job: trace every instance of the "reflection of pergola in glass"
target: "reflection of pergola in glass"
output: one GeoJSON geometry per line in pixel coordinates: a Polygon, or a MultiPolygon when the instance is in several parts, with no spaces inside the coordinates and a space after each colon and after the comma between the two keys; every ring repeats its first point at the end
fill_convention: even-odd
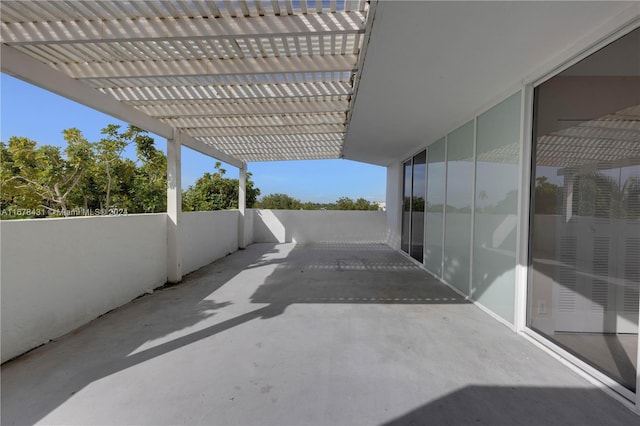
{"type": "MultiPolygon", "coordinates": [[[[580,182],[587,180],[592,181],[591,196],[596,198],[595,185],[615,186],[620,188],[612,193],[610,188],[606,191],[606,206],[593,200],[594,205],[589,210],[596,216],[606,216],[617,215],[618,211],[611,211],[611,196],[621,203],[626,192],[633,191],[635,187],[629,187],[635,179],[623,179],[623,176],[617,176],[610,184],[603,173],[608,170],[625,168],[640,165],[640,105],[635,105],[617,112],[539,137],[537,143],[536,162],[540,166],[557,168],[557,175],[563,177],[563,201],[566,207],[566,219],[570,220],[573,215],[579,214],[577,201],[578,193],[576,185],[580,186],[580,182]]],[[[636,198],[627,196],[628,205],[626,210],[636,212],[640,207],[636,198]]]]}
{"type": "Polygon", "coordinates": [[[540,136],[538,140],[539,148],[536,153],[537,164],[553,167],[560,167],[566,170],[576,168],[584,172],[588,170],[596,170],[604,168],[619,167],[636,164],[640,157],[640,105],[634,105],[617,112],[592,120],[586,121],[574,126],[545,135],[540,136]]]}

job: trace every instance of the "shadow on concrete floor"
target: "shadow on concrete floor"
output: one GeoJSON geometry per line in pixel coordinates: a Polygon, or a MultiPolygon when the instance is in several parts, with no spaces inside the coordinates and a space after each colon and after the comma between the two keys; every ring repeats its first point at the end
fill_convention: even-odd
{"type": "Polygon", "coordinates": [[[615,401],[609,401],[611,407],[603,407],[599,410],[584,410],[584,406],[601,405],[602,391],[597,389],[569,388],[507,387],[474,385],[469,386],[444,396],[391,421],[383,426],[462,425],[511,426],[619,425],[636,425],[640,423],[640,417],[629,410],[621,409],[615,401]]]}
{"type": "Polygon", "coordinates": [[[565,408],[552,401],[564,399],[546,391],[548,383],[557,383],[560,376],[570,384],[582,383],[560,365],[510,332],[407,259],[384,245],[327,244],[300,246],[292,244],[256,244],[188,275],[183,283],[136,300],[44,346],[2,366],[2,424],[66,423],[153,424],[197,423],[204,424],[378,424],[396,416],[399,424],[425,424],[425,419],[457,419],[466,422],[465,403],[476,403],[469,413],[500,422],[498,406],[508,408],[503,417],[530,410],[534,424],[541,424],[545,400],[559,412],[577,410],[584,417],[598,418],[580,412],[617,410],[608,424],[628,424],[625,409],[598,390],[552,389],[567,396],[565,408]],[[537,386],[492,387],[472,386],[451,394],[451,390],[472,383],[532,383],[537,386]],[[403,417],[402,413],[433,399],[422,408],[403,417]],[[543,368],[550,368],[549,378],[539,379],[543,368]],[[530,407],[517,407],[518,398],[523,398],[530,407]]]}
{"type": "Polygon", "coordinates": [[[467,303],[453,292],[427,276],[418,266],[381,244],[325,244],[297,247],[293,244],[254,244],[248,248],[211,264],[187,276],[180,285],[166,288],[114,310],[72,332],[3,365],[2,396],[2,424],[34,424],[91,383],[256,319],[268,319],[281,315],[289,305],[297,303],[375,303],[396,304],[467,303]],[[212,320],[222,310],[243,300],[219,300],[209,297],[227,285],[248,285],[257,289],[249,302],[258,308],[245,310],[241,314],[193,332],[179,333],[212,320]],[[30,370],[30,374],[14,378],[11,372],[23,368],[30,370]],[[159,340],[163,342],[140,351],[147,342],[159,340]],[[243,271],[249,271],[251,275],[243,276],[243,271]]]}

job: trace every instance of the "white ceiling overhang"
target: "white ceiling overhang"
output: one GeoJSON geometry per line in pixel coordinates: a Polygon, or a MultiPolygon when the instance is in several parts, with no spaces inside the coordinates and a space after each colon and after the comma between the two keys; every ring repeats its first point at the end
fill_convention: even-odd
{"type": "Polygon", "coordinates": [[[42,87],[168,138],[174,137],[176,128],[184,145],[238,166],[250,161],[291,160],[341,157],[365,34],[369,5],[367,0],[295,1],[289,0],[235,1],[18,1],[3,0],[0,4],[1,17],[2,71],[42,87]]]}
{"type": "Polygon", "coordinates": [[[612,1],[398,1],[382,1],[377,3],[372,18],[372,27],[344,148],[344,158],[382,165],[402,160],[441,138],[479,113],[519,90],[523,82],[542,77],[540,70],[560,64],[574,54],[607,34],[612,23],[640,23],[640,3],[612,1]]]}

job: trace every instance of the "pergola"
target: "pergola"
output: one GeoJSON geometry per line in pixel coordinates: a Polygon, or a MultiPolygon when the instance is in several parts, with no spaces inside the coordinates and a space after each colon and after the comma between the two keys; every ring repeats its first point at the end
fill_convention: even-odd
{"type": "Polygon", "coordinates": [[[1,71],[125,121],[168,139],[168,214],[171,221],[169,264],[176,264],[169,281],[180,281],[180,146],[185,146],[240,168],[240,211],[244,212],[244,194],[246,179],[246,162],[261,161],[341,158],[344,142],[364,57],[362,53],[371,27],[367,24],[370,7],[368,0],[183,1],[179,0],[127,1],[52,1],[30,2],[9,0],[1,2],[1,71]]]}
{"type": "Polygon", "coordinates": [[[358,75],[368,9],[368,1],[281,1],[70,1],[26,2],[2,1],[2,71],[140,126],[161,136],[173,138],[175,130],[181,134],[181,144],[239,167],[246,161],[340,158],[358,75]]]}

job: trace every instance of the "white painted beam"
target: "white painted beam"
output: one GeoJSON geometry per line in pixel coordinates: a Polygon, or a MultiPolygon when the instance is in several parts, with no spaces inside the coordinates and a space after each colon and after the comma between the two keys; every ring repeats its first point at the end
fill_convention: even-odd
{"type": "Polygon", "coordinates": [[[315,143],[320,142],[337,143],[342,144],[344,140],[344,133],[326,133],[324,134],[305,134],[283,135],[271,135],[267,134],[250,136],[211,137],[204,137],[198,138],[199,141],[216,147],[231,146],[246,147],[249,149],[260,144],[270,144],[268,145],[282,144],[282,146],[302,146],[306,143],[315,143]]]}
{"type": "Polygon", "coordinates": [[[173,138],[167,140],[167,281],[171,283],[179,283],[182,279],[182,221],[181,198],[181,140],[179,132],[175,130],[173,138]]]}
{"type": "Polygon", "coordinates": [[[244,154],[256,152],[269,152],[270,150],[291,151],[296,151],[310,152],[314,150],[333,150],[342,146],[342,140],[325,140],[320,139],[316,140],[302,140],[293,142],[284,142],[280,141],[268,142],[242,143],[220,143],[216,146],[222,147],[232,153],[240,153],[244,154]]]}
{"type": "Polygon", "coordinates": [[[223,100],[235,101],[242,100],[264,100],[279,99],[283,97],[294,99],[314,98],[325,96],[349,96],[352,92],[351,86],[346,82],[327,81],[327,82],[288,83],[282,84],[254,84],[185,86],[181,87],[170,86],[126,87],[106,87],[101,90],[121,101],[131,102],[144,101],[175,101],[179,103],[184,101],[223,100]]]}
{"type": "MultiPolygon", "coordinates": [[[[156,135],[169,139],[174,138],[174,130],[171,126],[113,98],[73,79],[24,54],[9,46],[0,46],[0,70],[5,73],[99,111],[146,130],[156,135]]],[[[199,143],[191,137],[183,137],[183,144],[195,150],[240,168],[243,162],[223,152],[199,143]]]]}
{"type": "Polygon", "coordinates": [[[264,150],[275,149],[280,150],[295,149],[299,149],[332,148],[340,147],[342,143],[342,140],[324,140],[320,139],[314,140],[304,140],[300,139],[294,143],[278,141],[269,142],[241,143],[219,143],[218,145],[230,151],[249,152],[256,150],[264,150]]]}
{"type": "Polygon", "coordinates": [[[285,153],[300,152],[308,153],[339,150],[341,146],[341,143],[317,141],[319,142],[307,142],[294,145],[288,144],[280,144],[276,143],[270,144],[264,143],[253,146],[247,145],[230,145],[224,147],[231,152],[239,154],[264,153],[287,152],[285,153]]]}
{"type": "Polygon", "coordinates": [[[305,56],[254,58],[244,58],[201,60],[149,60],[72,63],[61,63],[53,65],[58,70],[77,79],[103,79],[136,78],[209,76],[213,75],[220,76],[266,74],[303,73],[353,71],[357,68],[358,55],[336,55],[334,56],[305,56]]]}
{"type": "Polygon", "coordinates": [[[240,249],[246,248],[245,233],[246,207],[246,171],[247,173],[246,166],[239,169],[239,192],[238,207],[239,211],[238,226],[238,244],[240,249]]]}
{"type": "Polygon", "coordinates": [[[378,0],[371,2],[367,15],[366,21],[365,32],[363,38],[362,45],[360,49],[359,58],[357,66],[357,70],[354,76],[353,80],[354,94],[351,99],[348,115],[348,123],[350,123],[354,108],[360,81],[361,80],[366,57],[367,52],[370,41],[378,5],[378,0]]]}
{"type": "Polygon", "coordinates": [[[276,161],[318,159],[336,159],[340,158],[340,149],[338,148],[328,150],[287,150],[275,151],[253,152],[242,154],[242,158],[249,162],[276,161]]]}
{"type": "Polygon", "coordinates": [[[346,114],[349,104],[348,98],[344,96],[344,100],[324,101],[317,101],[307,98],[297,100],[285,98],[281,101],[277,99],[266,101],[247,101],[243,102],[213,101],[174,103],[142,103],[135,108],[157,118],[184,117],[202,117],[252,115],[265,115],[307,113],[326,113],[337,112],[346,114]]]}
{"type": "Polygon", "coordinates": [[[221,127],[225,128],[240,127],[272,127],[310,125],[321,125],[344,124],[345,120],[345,113],[322,113],[320,114],[273,115],[225,117],[182,117],[163,119],[163,121],[173,127],[180,128],[216,128],[221,127]]]}
{"type": "Polygon", "coordinates": [[[323,125],[297,125],[293,126],[289,125],[281,126],[247,126],[225,127],[216,127],[208,128],[204,127],[188,128],[181,128],[182,131],[194,137],[219,137],[242,136],[255,136],[267,134],[274,135],[309,134],[332,133],[345,133],[347,128],[342,124],[327,124],[323,125]]]}
{"type": "Polygon", "coordinates": [[[317,14],[277,16],[263,16],[259,18],[212,18],[206,17],[184,18],[166,17],[131,19],[111,19],[46,21],[10,23],[3,23],[0,32],[2,43],[15,45],[26,44],[92,43],[103,42],[124,42],[174,40],[189,40],[246,37],[256,38],[261,37],[282,37],[314,35],[326,35],[363,32],[366,15],[361,12],[336,12],[317,14]]]}

